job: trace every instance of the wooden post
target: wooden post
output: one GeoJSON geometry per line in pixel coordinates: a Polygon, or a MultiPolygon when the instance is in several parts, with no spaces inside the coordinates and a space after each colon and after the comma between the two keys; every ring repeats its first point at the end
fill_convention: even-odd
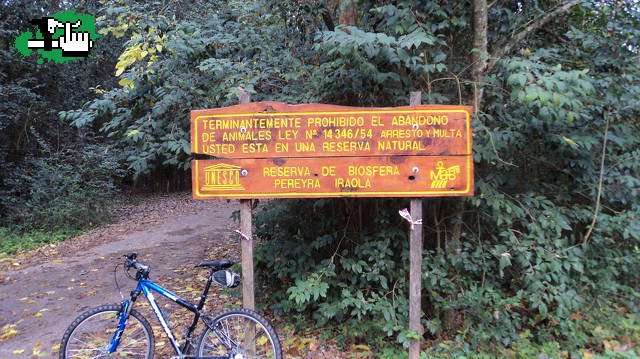
{"type": "MultiPolygon", "coordinates": [[[[253,249],[253,242],[251,241],[241,239],[242,265],[242,289],[243,307],[251,310],[255,310],[254,286],[253,249]]],[[[240,231],[245,234],[250,238],[253,238],[252,233],[252,199],[240,199],[240,231]]],[[[250,102],[250,93],[243,91],[239,93],[239,103],[244,104],[250,102]]]]}
{"type": "MultiPolygon", "coordinates": [[[[241,240],[242,262],[242,281],[243,307],[251,310],[255,310],[254,288],[253,251],[253,241],[241,240]]],[[[240,231],[252,238],[251,199],[242,199],[240,202],[240,231]]]]}
{"type": "MultiPolygon", "coordinates": [[[[410,232],[410,275],[409,280],[410,284],[409,301],[409,329],[416,332],[421,335],[424,333],[420,322],[421,316],[421,287],[422,253],[423,246],[422,241],[422,225],[416,225],[410,232]]],[[[410,202],[410,211],[413,221],[422,220],[422,198],[412,198],[410,202]]],[[[420,355],[420,340],[413,339],[410,344],[409,351],[409,359],[419,359],[420,355]]],[[[416,106],[421,104],[421,91],[410,92],[410,106],[416,106]]]]}

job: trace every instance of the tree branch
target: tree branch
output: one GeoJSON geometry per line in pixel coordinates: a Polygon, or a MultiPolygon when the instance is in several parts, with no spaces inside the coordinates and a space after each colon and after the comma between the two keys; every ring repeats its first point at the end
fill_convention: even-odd
{"type": "Polygon", "coordinates": [[[552,11],[549,12],[527,26],[525,28],[515,35],[505,44],[500,48],[495,50],[488,63],[485,69],[485,74],[489,72],[497,62],[503,58],[508,53],[523,39],[550,21],[556,18],[560,15],[566,12],[574,6],[585,1],[583,0],[571,0],[565,2],[552,11]]]}
{"type": "Polygon", "coordinates": [[[601,197],[603,185],[604,169],[604,165],[606,152],[606,148],[608,137],[608,131],[610,120],[608,115],[605,127],[603,143],[603,147],[600,166],[600,172],[598,185],[596,199],[596,203],[592,220],[591,224],[588,230],[583,239],[582,243],[584,244],[588,243],[589,240],[596,223],[600,208],[601,197]]]}

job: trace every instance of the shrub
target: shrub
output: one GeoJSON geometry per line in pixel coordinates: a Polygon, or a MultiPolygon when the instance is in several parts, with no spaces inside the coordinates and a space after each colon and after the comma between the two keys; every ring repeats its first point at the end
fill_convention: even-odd
{"type": "Polygon", "coordinates": [[[37,158],[29,157],[21,164],[15,167],[3,184],[4,191],[0,193],[2,201],[2,225],[13,227],[20,230],[39,229],[55,230],[66,229],[77,229],[97,224],[107,219],[109,207],[113,195],[117,190],[116,184],[124,175],[119,163],[119,156],[106,146],[85,145],[56,152],[51,151],[45,146],[45,155],[37,158]]]}

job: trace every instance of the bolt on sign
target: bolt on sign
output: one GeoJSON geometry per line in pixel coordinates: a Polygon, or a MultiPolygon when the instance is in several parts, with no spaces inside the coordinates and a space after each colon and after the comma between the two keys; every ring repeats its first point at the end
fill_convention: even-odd
{"type": "Polygon", "coordinates": [[[216,109],[191,111],[191,149],[193,153],[211,156],[208,160],[193,160],[192,165],[194,198],[253,198],[390,197],[463,196],[473,195],[473,168],[470,117],[471,107],[465,106],[428,105],[385,108],[361,108],[319,104],[291,105],[275,102],[257,102],[216,109]]]}

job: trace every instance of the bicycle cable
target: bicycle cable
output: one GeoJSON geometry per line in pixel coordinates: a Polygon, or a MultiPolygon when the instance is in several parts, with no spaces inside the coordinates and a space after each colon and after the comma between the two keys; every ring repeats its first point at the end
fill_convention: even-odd
{"type": "Polygon", "coordinates": [[[121,297],[122,301],[124,301],[125,300],[123,295],[120,289],[117,278],[117,269],[119,265],[120,264],[116,264],[113,271],[114,275],[114,279],[116,287],[121,297]]]}
{"type": "Polygon", "coordinates": [[[136,281],[136,279],[132,276],[131,276],[129,272],[130,268],[126,268],[126,265],[124,270],[126,277],[134,281],[136,281]]]}

